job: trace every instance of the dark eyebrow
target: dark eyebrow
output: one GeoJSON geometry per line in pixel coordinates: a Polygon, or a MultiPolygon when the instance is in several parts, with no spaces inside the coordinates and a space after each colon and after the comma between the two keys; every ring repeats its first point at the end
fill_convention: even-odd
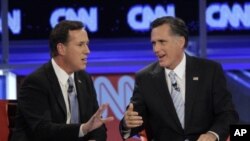
{"type": "Polygon", "coordinates": [[[165,42],[167,41],[163,39],[161,39],[157,41],[161,42],[165,42]]]}
{"type": "Polygon", "coordinates": [[[155,41],[150,41],[153,43],[154,42],[158,42],[163,43],[161,42],[166,42],[168,41],[164,39],[160,39],[155,41]]]}

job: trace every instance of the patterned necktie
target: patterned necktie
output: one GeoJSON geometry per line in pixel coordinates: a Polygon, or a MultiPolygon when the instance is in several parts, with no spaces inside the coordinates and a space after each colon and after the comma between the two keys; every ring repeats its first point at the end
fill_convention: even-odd
{"type": "Polygon", "coordinates": [[[181,95],[179,86],[177,84],[176,78],[176,74],[172,71],[170,71],[169,75],[171,82],[172,85],[171,90],[171,95],[176,111],[177,114],[181,124],[184,129],[184,111],[185,107],[184,105],[184,101],[181,95]]]}
{"type": "Polygon", "coordinates": [[[74,123],[79,123],[79,107],[77,97],[76,91],[74,87],[74,82],[72,77],[69,77],[68,82],[68,95],[70,108],[71,114],[71,121],[69,122],[74,123]]]}

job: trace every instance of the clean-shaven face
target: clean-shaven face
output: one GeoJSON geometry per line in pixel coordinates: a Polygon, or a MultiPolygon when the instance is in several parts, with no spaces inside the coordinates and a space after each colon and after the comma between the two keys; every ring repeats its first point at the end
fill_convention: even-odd
{"type": "Polygon", "coordinates": [[[73,30],[69,31],[69,34],[68,41],[65,45],[65,53],[64,60],[67,67],[69,71],[73,72],[81,70],[86,69],[87,61],[88,56],[90,52],[88,45],[89,45],[89,39],[87,33],[84,29],[79,29],[81,30],[73,30]]]}
{"type": "Polygon", "coordinates": [[[166,68],[173,70],[181,61],[184,54],[184,45],[185,41],[184,37],[179,36],[172,33],[169,25],[167,24],[163,24],[163,25],[153,28],[151,32],[151,41],[153,48],[153,50],[159,61],[160,66],[166,68]]]}

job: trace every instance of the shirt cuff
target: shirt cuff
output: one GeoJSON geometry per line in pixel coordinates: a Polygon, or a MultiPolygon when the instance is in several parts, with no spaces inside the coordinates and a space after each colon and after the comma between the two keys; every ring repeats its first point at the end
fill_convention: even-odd
{"type": "Polygon", "coordinates": [[[83,124],[82,123],[79,129],[79,137],[83,137],[85,135],[82,129],[83,128],[83,124]]]}
{"type": "Polygon", "coordinates": [[[219,141],[219,135],[216,133],[212,131],[207,131],[210,133],[216,136],[217,140],[218,141],[219,141]]]}
{"type": "Polygon", "coordinates": [[[124,139],[128,139],[131,133],[131,129],[127,130],[122,130],[123,136],[124,139]]]}

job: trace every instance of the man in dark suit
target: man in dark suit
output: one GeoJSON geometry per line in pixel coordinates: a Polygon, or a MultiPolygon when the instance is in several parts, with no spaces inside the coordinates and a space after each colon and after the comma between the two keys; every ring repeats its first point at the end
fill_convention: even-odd
{"type": "Polygon", "coordinates": [[[232,101],[231,96],[226,87],[226,82],[221,65],[215,62],[190,56],[185,53],[185,48],[188,42],[188,30],[185,24],[181,19],[167,16],[159,18],[153,21],[151,25],[151,42],[153,46],[153,50],[159,60],[151,64],[136,74],[135,85],[132,98],[124,117],[120,123],[120,130],[121,134],[124,139],[128,138],[136,134],[145,129],[148,137],[156,141],[182,141],[187,140],[191,141],[195,140],[202,141],[214,141],[216,140],[225,141],[229,134],[229,125],[238,121],[238,115],[235,110],[232,101]]]}
{"type": "Polygon", "coordinates": [[[52,59],[27,77],[24,81],[20,89],[18,96],[18,109],[15,129],[12,137],[12,141],[86,141],[90,140],[105,141],[107,136],[104,123],[113,120],[113,117],[102,118],[101,115],[108,105],[106,104],[99,106],[96,98],[96,94],[91,77],[84,71],[87,63],[87,58],[90,52],[89,47],[88,49],[89,39],[87,33],[82,23],[77,21],[62,21],[53,29],[50,35],[50,47],[52,59]],[[72,100],[70,96],[74,96],[72,100]]]}

